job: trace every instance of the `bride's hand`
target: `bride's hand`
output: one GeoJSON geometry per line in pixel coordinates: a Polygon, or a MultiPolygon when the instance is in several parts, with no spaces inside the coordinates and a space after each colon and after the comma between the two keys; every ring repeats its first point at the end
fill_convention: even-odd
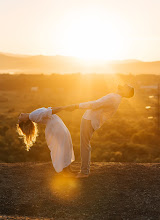
{"type": "Polygon", "coordinates": [[[52,107],[52,114],[55,114],[65,109],[63,108],[65,107],[63,107],[59,106],[61,107],[52,107]]]}

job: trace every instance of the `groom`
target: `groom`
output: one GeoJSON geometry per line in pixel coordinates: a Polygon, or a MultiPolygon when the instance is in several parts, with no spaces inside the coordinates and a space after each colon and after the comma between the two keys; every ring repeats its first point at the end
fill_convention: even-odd
{"type": "Polygon", "coordinates": [[[82,118],[80,130],[80,139],[81,161],[81,169],[77,176],[77,178],[85,178],[89,176],[90,170],[91,148],[90,141],[93,134],[95,130],[99,129],[117,110],[122,98],[125,97],[125,98],[129,98],[133,97],[134,93],[134,88],[126,84],[123,86],[118,85],[118,89],[116,93],[111,93],[97,100],[82,103],[68,106],[64,107],[63,109],[70,111],[77,109],[87,109],[82,118]]]}

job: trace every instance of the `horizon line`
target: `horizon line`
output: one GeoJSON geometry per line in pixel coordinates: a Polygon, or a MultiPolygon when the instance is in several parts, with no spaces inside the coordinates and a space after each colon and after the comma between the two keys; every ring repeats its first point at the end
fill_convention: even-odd
{"type": "Polygon", "coordinates": [[[0,51],[0,54],[2,54],[10,56],[15,55],[15,56],[30,57],[38,56],[53,57],[59,56],[63,57],[67,57],[79,59],[86,61],[109,61],[107,62],[114,61],[131,61],[133,60],[141,62],[156,62],[160,61],[160,58],[156,60],[145,60],[136,58],[132,58],[116,59],[110,59],[100,58],[102,59],[94,58],[84,58],[76,56],[72,55],[74,56],[69,55],[57,54],[35,54],[37,53],[33,54],[28,53],[24,54],[20,53],[8,52],[4,52],[0,51]]]}

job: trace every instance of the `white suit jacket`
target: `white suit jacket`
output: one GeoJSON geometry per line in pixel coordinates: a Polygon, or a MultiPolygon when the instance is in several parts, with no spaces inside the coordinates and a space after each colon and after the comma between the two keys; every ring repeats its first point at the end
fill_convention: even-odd
{"type": "Polygon", "coordinates": [[[84,113],[83,118],[87,120],[91,120],[91,123],[94,130],[96,130],[102,126],[117,110],[122,98],[119,94],[113,93],[111,93],[99,99],[98,100],[81,103],[79,104],[79,108],[82,109],[89,109],[84,113]]]}

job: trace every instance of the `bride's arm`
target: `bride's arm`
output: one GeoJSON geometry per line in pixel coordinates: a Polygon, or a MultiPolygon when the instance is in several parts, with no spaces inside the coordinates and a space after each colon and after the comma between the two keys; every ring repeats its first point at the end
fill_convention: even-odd
{"type": "Polygon", "coordinates": [[[52,114],[55,114],[63,110],[65,110],[65,105],[64,107],[62,106],[58,107],[53,107],[52,110],[52,114]]]}
{"type": "Polygon", "coordinates": [[[79,104],[73,104],[71,105],[66,106],[65,105],[64,110],[69,111],[73,111],[77,109],[79,109],[79,104]]]}
{"type": "Polygon", "coordinates": [[[69,111],[73,111],[77,109],[79,109],[79,104],[74,104],[66,106],[54,107],[52,109],[52,114],[55,114],[63,110],[69,111]]]}

